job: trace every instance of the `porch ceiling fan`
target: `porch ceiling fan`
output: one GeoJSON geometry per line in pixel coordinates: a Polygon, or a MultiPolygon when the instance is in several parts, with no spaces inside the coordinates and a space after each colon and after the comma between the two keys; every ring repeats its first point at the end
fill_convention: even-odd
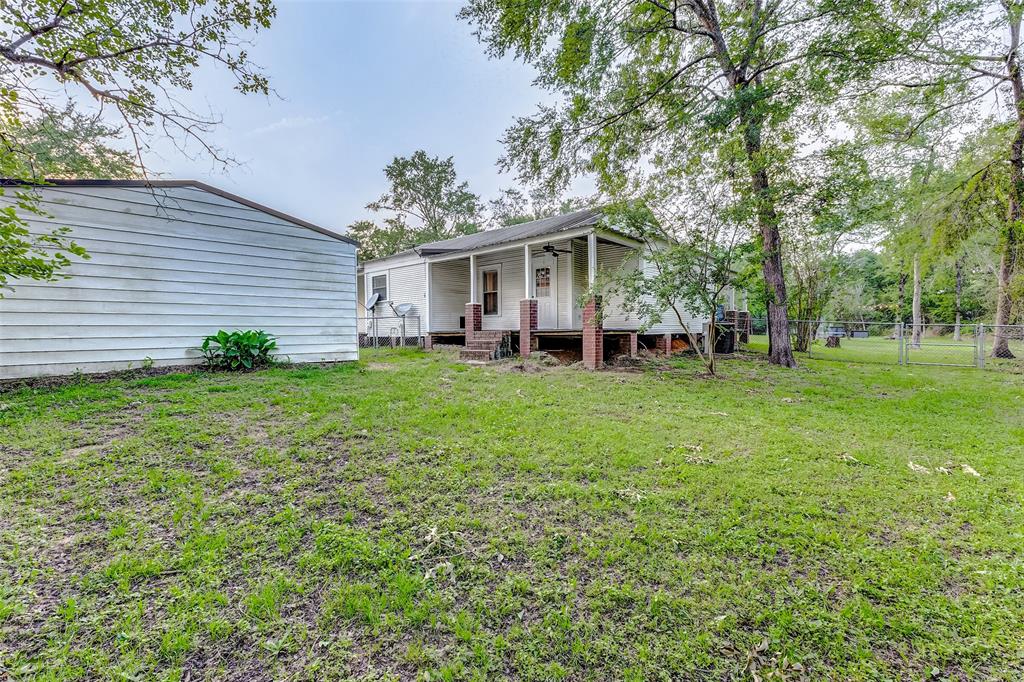
{"type": "Polygon", "coordinates": [[[548,243],[543,246],[542,249],[545,253],[552,255],[557,258],[559,254],[568,254],[572,252],[569,250],[559,249],[555,248],[552,244],[548,243]]]}

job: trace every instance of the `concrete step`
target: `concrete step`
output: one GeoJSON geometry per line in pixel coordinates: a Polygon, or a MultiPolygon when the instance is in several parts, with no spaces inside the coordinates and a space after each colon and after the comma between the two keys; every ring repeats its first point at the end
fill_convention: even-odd
{"type": "Polygon", "coordinates": [[[465,348],[459,351],[459,359],[463,361],[471,361],[486,362],[493,359],[493,350],[469,348],[465,348]]]}

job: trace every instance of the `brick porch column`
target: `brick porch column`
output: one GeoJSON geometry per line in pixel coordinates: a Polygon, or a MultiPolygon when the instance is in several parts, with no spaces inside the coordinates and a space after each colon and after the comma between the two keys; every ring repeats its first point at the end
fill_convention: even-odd
{"type": "Polygon", "coordinates": [[[629,332],[629,355],[632,359],[638,357],[638,334],[635,332],[629,332]]]}
{"type": "Polygon", "coordinates": [[[519,345],[521,357],[527,357],[530,353],[532,349],[532,331],[537,329],[538,323],[538,301],[535,299],[522,299],[520,302],[520,310],[519,345]]]}
{"type": "Polygon", "coordinates": [[[658,336],[655,342],[655,350],[667,356],[671,355],[672,351],[672,343],[671,334],[664,334],[659,336],[658,336]]]}
{"type": "Polygon", "coordinates": [[[482,330],[482,305],[479,303],[467,303],[465,306],[465,342],[467,346],[473,341],[474,333],[482,330]]]}
{"type": "Polygon", "coordinates": [[[586,369],[597,369],[603,365],[603,325],[599,317],[601,301],[599,296],[593,296],[586,304],[582,312],[583,324],[583,362],[586,369]]]}

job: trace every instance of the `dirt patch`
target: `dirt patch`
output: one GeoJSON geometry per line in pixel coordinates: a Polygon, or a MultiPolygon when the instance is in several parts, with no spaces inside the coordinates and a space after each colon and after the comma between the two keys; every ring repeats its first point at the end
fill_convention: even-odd
{"type": "Polygon", "coordinates": [[[206,369],[199,365],[176,365],[172,366],[134,369],[97,373],[0,380],[0,394],[7,392],[25,388],[57,388],[86,383],[99,383],[113,379],[135,379],[153,377],[181,373],[200,373],[206,369]]]}

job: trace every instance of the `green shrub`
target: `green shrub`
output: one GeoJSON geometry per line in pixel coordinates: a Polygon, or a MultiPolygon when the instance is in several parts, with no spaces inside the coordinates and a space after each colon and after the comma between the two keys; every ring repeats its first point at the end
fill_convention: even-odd
{"type": "Polygon", "coordinates": [[[198,349],[202,354],[208,366],[212,368],[234,370],[251,369],[272,364],[274,359],[270,354],[276,347],[277,342],[275,337],[261,330],[234,331],[230,333],[220,329],[217,334],[206,337],[198,349]]]}

